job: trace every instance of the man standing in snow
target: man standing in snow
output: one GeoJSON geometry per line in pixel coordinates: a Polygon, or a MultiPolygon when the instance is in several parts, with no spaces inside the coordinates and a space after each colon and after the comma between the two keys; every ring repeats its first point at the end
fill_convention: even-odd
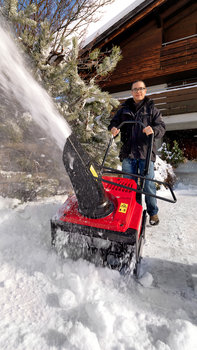
{"type": "MultiPolygon", "coordinates": [[[[131,87],[131,92],[133,97],[126,100],[113,118],[108,128],[114,137],[121,131],[121,137],[122,145],[119,156],[122,163],[122,168],[123,172],[142,175],[144,168],[148,145],[148,140],[147,135],[154,134],[153,150],[152,151],[150,168],[148,177],[152,179],[154,176],[154,163],[156,159],[156,150],[155,139],[162,138],[165,133],[165,125],[162,119],[160,111],[155,106],[153,101],[149,99],[146,95],[147,90],[144,82],[140,80],[134,82],[131,87]],[[126,124],[120,129],[116,128],[124,121],[140,121],[146,126],[143,130],[139,124],[126,124]]],[[[148,196],[145,196],[147,211],[150,217],[150,225],[159,225],[158,210],[156,198],[148,196]]],[[[145,181],[144,191],[152,194],[156,194],[155,182],[149,181],[145,181]]]]}

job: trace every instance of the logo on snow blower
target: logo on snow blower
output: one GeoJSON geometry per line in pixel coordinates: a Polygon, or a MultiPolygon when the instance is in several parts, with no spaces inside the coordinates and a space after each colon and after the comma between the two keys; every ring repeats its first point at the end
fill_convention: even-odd
{"type": "Polygon", "coordinates": [[[90,170],[92,174],[94,177],[98,177],[98,175],[96,171],[92,165],[90,166],[90,170]]]}
{"type": "Polygon", "coordinates": [[[127,212],[128,204],[124,203],[121,203],[119,208],[119,212],[124,213],[126,213],[127,212]]]}

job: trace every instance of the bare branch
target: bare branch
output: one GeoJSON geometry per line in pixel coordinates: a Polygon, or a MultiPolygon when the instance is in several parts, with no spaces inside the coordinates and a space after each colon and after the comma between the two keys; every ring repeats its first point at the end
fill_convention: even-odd
{"type": "MultiPolygon", "coordinates": [[[[40,30],[40,26],[41,22],[47,20],[50,25],[51,34],[58,33],[59,40],[62,36],[62,33],[67,36],[78,29],[82,30],[87,27],[88,24],[97,21],[99,12],[103,7],[108,5],[114,2],[114,0],[19,0],[17,6],[18,13],[26,10],[28,6],[34,4],[36,7],[36,12],[32,15],[32,19],[38,22],[37,30],[40,30]]],[[[5,0],[0,0],[0,4],[3,5],[5,0]]],[[[24,28],[20,26],[21,32],[24,28]]]]}

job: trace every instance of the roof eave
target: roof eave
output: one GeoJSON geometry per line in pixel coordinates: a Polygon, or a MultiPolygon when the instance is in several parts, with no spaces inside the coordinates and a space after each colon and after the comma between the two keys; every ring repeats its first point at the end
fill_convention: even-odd
{"type": "Polygon", "coordinates": [[[149,6],[155,2],[154,10],[157,6],[158,6],[165,2],[167,0],[145,0],[134,9],[131,11],[126,15],[115,23],[109,28],[102,33],[96,38],[86,45],[83,50],[86,51],[89,47],[93,47],[97,46],[101,47],[118,35],[120,34],[120,27],[124,28],[127,23],[129,26],[128,22],[132,20],[133,19],[143,11],[149,6]]]}

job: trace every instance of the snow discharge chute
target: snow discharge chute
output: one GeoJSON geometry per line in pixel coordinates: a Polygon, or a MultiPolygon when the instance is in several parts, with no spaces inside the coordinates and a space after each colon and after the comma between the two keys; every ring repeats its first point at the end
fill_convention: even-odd
{"type": "Polygon", "coordinates": [[[93,162],[89,156],[82,148],[82,147],[73,134],[72,134],[67,138],[63,153],[63,162],[70,179],[78,201],[79,212],[83,215],[90,218],[98,218],[106,216],[110,214],[113,210],[113,205],[107,197],[105,192],[101,181],[98,181],[98,176],[97,171],[93,162]]]}

